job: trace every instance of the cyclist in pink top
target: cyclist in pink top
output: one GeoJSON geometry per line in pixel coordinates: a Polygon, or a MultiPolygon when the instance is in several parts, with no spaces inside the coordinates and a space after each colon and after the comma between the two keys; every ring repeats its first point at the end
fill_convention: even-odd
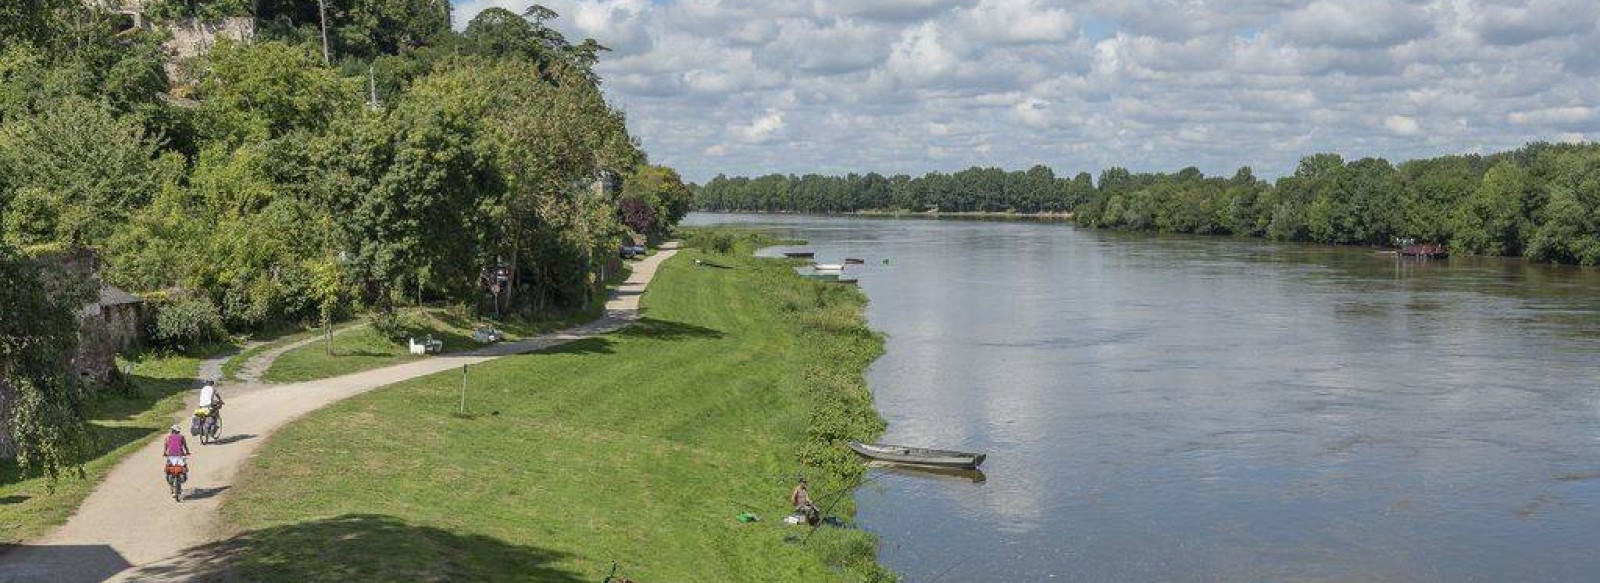
{"type": "Polygon", "coordinates": [[[191,455],[186,440],[182,434],[179,425],[173,425],[170,429],[169,433],[166,437],[164,451],[164,457],[181,457],[191,455]]]}

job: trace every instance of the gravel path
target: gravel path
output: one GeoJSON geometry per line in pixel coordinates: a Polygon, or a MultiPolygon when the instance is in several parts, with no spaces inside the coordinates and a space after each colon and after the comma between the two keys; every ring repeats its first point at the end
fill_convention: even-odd
{"type": "Polygon", "coordinates": [[[216,512],[239,470],[252,458],[257,447],[278,428],[318,408],[389,384],[516,354],[523,354],[617,330],[638,317],[638,302],[660,263],[675,254],[677,245],[667,244],[661,252],[633,265],[633,273],[606,304],[606,316],[589,324],[517,342],[492,345],[476,351],[456,353],[330,379],[282,385],[238,384],[223,387],[227,402],[222,441],[205,447],[193,442],[190,475],[183,503],[174,503],[160,474],[160,441],[154,441],[115,468],[63,526],[41,540],[0,555],[0,582],[65,582],[115,580],[152,581],[174,579],[162,573],[183,573],[184,549],[226,538],[230,533],[216,512]]]}

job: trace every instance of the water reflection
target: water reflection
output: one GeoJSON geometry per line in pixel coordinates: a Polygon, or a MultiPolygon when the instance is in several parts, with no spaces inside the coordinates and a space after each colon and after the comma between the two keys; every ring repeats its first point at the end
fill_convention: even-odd
{"type": "Polygon", "coordinates": [[[1083,231],[1059,224],[699,215],[693,222],[736,222],[811,241],[820,262],[861,256],[860,283],[871,299],[867,316],[888,338],[887,351],[868,375],[890,429],[883,441],[989,452],[983,484],[886,474],[859,493],[862,522],[883,537],[882,560],[912,581],[942,580],[1207,581],[1225,580],[1583,581],[1600,571],[1600,478],[1600,272],[1498,259],[1398,260],[1366,250],[1202,237],[1159,237],[1083,231]]]}

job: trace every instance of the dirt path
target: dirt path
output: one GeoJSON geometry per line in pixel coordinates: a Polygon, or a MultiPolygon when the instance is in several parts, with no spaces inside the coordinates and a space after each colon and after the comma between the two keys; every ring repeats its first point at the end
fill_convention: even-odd
{"type": "Polygon", "coordinates": [[[239,471],[250,460],[258,446],[277,429],[307,413],[337,401],[404,380],[546,348],[619,329],[638,317],[638,301],[661,262],[677,252],[671,243],[659,253],[633,265],[633,273],[606,304],[606,315],[594,322],[552,334],[330,379],[283,385],[235,385],[223,387],[228,403],[223,417],[224,437],[217,445],[195,445],[185,502],[174,503],[160,475],[160,444],[158,439],[128,458],[106,477],[67,523],[40,541],[0,555],[0,582],[45,581],[162,580],[184,561],[182,550],[224,538],[229,534],[216,511],[239,471]]]}
{"type": "MultiPolygon", "coordinates": [[[[243,363],[235,375],[240,383],[253,384],[265,382],[261,379],[279,356],[295,349],[324,340],[326,336],[317,335],[274,348],[252,356],[243,363]]],[[[336,336],[364,327],[366,323],[359,323],[334,330],[332,335],[336,336]]],[[[205,378],[221,379],[220,367],[217,374],[205,378]]]]}

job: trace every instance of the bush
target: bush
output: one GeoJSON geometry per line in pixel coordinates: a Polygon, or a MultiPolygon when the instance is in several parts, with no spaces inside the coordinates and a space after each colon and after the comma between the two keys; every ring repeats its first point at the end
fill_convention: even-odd
{"type": "Polygon", "coordinates": [[[157,343],[170,346],[201,343],[218,339],[225,335],[225,329],[220,311],[208,298],[185,295],[173,298],[156,306],[156,315],[152,337],[157,343]]]}

